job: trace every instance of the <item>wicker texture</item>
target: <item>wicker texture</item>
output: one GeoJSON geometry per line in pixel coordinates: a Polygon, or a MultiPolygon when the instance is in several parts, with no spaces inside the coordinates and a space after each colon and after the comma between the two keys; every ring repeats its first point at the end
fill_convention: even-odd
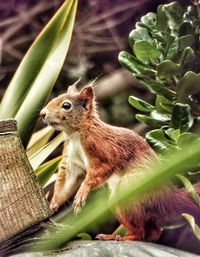
{"type": "Polygon", "coordinates": [[[16,120],[7,120],[5,121],[0,121],[0,243],[14,236],[49,217],[51,213],[49,207],[42,190],[37,182],[36,177],[27,157],[16,130],[16,120]]]}

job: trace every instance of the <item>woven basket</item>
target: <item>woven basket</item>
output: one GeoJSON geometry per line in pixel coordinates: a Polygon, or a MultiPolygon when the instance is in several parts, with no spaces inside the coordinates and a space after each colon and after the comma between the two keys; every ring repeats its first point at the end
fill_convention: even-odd
{"type": "Polygon", "coordinates": [[[1,243],[26,230],[32,226],[48,218],[51,214],[48,203],[46,200],[42,190],[40,187],[33,170],[28,160],[17,131],[17,122],[13,119],[0,121],[0,243],[1,243]]]}

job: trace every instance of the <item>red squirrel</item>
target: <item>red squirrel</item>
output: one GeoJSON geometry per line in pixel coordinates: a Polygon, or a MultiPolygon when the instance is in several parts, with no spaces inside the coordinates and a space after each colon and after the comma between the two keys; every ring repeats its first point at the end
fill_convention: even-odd
{"type": "MultiPolygon", "coordinates": [[[[86,201],[88,194],[93,190],[107,183],[112,197],[119,189],[127,185],[130,175],[133,179],[143,175],[148,171],[148,162],[153,159],[157,158],[156,154],[142,137],[129,129],[108,125],[101,120],[97,112],[95,98],[93,89],[91,85],[87,85],[79,92],[74,84],[68,88],[67,93],[63,94],[52,100],[42,109],[41,115],[46,123],[57,129],[65,132],[66,136],[66,142],[64,146],[62,162],[60,164],[54,189],[54,194],[50,206],[53,211],[57,211],[60,206],[71,196],[74,191],[78,189],[73,204],[74,212],[78,213],[86,201]]],[[[123,237],[101,234],[96,237],[105,240],[132,240],[155,241],[159,239],[165,222],[171,218],[181,217],[181,212],[191,212],[200,215],[200,209],[190,196],[185,189],[178,189],[171,184],[160,186],[158,192],[151,195],[142,197],[133,203],[130,201],[124,206],[118,206],[115,211],[117,219],[127,228],[128,235],[123,237]]],[[[196,183],[195,188],[200,195],[200,185],[196,183]]]]}

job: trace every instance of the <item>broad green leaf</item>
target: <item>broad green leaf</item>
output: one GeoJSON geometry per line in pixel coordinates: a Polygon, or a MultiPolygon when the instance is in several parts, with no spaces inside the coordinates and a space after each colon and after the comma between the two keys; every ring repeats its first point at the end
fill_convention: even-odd
{"type": "Polygon", "coordinates": [[[147,13],[146,15],[142,16],[141,21],[145,26],[151,30],[155,29],[156,24],[157,20],[157,15],[155,13],[151,12],[147,13]]]}
{"type": "Polygon", "coordinates": [[[156,120],[160,121],[164,123],[168,123],[169,120],[170,122],[170,116],[166,114],[162,114],[158,112],[155,110],[150,113],[150,117],[156,120]]]}
{"type": "Polygon", "coordinates": [[[186,47],[183,51],[181,56],[180,65],[185,69],[192,69],[192,68],[194,65],[195,55],[193,49],[190,47],[186,47]]]}
{"type": "Polygon", "coordinates": [[[197,74],[192,71],[188,71],[183,77],[180,81],[177,86],[178,97],[179,101],[186,103],[188,103],[189,99],[188,98],[189,95],[193,95],[199,92],[200,92],[200,86],[199,88],[200,82],[200,74],[197,74]]]}
{"type": "Polygon", "coordinates": [[[156,152],[161,153],[165,153],[169,150],[172,149],[173,145],[169,143],[171,142],[166,138],[164,133],[162,129],[155,129],[157,130],[153,130],[147,133],[145,137],[147,141],[152,147],[156,152]]]}
{"type": "Polygon", "coordinates": [[[158,82],[154,80],[150,79],[143,78],[139,78],[137,77],[138,80],[150,90],[150,92],[154,93],[154,94],[163,96],[168,99],[171,100],[175,99],[176,97],[176,93],[170,89],[165,86],[165,85],[158,82]]]}
{"type": "Polygon", "coordinates": [[[141,62],[132,55],[126,52],[127,51],[123,51],[119,53],[118,59],[121,65],[135,75],[143,75],[141,76],[150,75],[155,75],[155,71],[152,69],[148,68],[141,62]]]}
{"type": "Polygon", "coordinates": [[[134,47],[133,45],[133,50],[135,54],[138,59],[144,62],[149,61],[151,62],[152,61],[156,60],[161,54],[161,53],[157,48],[155,44],[150,44],[148,41],[143,40],[135,42],[134,47]]]}
{"type": "Polygon", "coordinates": [[[141,111],[148,112],[149,112],[155,109],[156,108],[152,105],[134,96],[129,96],[129,102],[132,106],[141,111]]]}
{"type": "Polygon", "coordinates": [[[187,131],[192,127],[194,119],[193,118],[192,113],[191,115],[191,110],[190,106],[186,104],[176,103],[173,108],[172,113],[171,122],[171,126],[176,129],[180,129],[181,132],[183,132],[187,131]]]}
{"type": "Polygon", "coordinates": [[[159,5],[157,9],[157,18],[156,29],[159,31],[163,31],[165,32],[168,26],[168,19],[165,12],[163,10],[163,6],[165,5],[159,5]]]}
{"type": "Polygon", "coordinates": [[[175,63],[169,60],[166,60],[164,61],[157,66],[157,75],[163,77],[172,77],[177,75],[180,74],[180,69],[179,65],[178,65],[175,63]]]}
{"type": "Polygon", "coordinates": [[[166,4],[163,6],[163,10],[168,18],[168,23],[170,27],[175,28],[179,28],[179,27],[182,22],[183,18],[184,10],[180,5],[178,2],[173,2],[169,4],[166,4]]]}
{"type": "Polygon", "coordinates": [[[165,136],[171,140],[172,140],[177,143],[178,139],[180,136],[180,129],[176,129],[176,130],[172,128],[167,128],[169,129],[164,129],[164,132],[165,136]]]}
{"type": "Polygon", "coordinates": [[[48,126],[34,133],[31,138],[27,147],[26,153],[28,157],[32,155],[45,145],[48,141],[52,135],[55,130],[55,129],[51,128],[53,127],[48,126]]]}
{"type": "Polygon", "coordinates": [[[134,44],[134,43],[138,41],[144,40],[150,42],[151,44],[152,40],[152,39],[147,29],[148,28],[140,27],[136,27],[136,29],[132,30],[129,35],[129,43],[132,49],[134,44]]]}
{"type": "Polygon", "coordinates": [[[148,116],[140,114],[136,114],[136,116],[135,116],[137,120],[141,122],[151,126],[154,127],[159,127],[166,124],[166,121],[158,120],[148,116]]]}
{"type": "Polygon", "coordinates": [[[156,109],[159,113],[171,113],[173,105],[173,101],[171,101],[163,96],[159,95],[158,96],[157,94],[155,103],[156,109]]]}
{"type": "Polygon", "coordinates": [[[181,181],[186,189],[189,193],[194,201],[200,206],[200,198],[198,194],[196,193],[195,189],[190,181],[185,177],[181,175],[177,174],[177,176],[181,181]]]}
{"type": "Polygon", "coordinates": [[[36,170],[50,154],[64,141],[64,137],[63,133],[60,133],[59,135],[54,138],[54,139],[44,146],[38,151],[33,155],[29,157],[29,159],[30,163],[34,170],[36,170]]]}
{"type": "Polygon", "coordinates": [[[59,74],[65,59],[71,38],[74,22],[77,4],[77,0],[67,0],[63,4],[54,16],[39,35],[30,48],[18,68],[2,100],[0,108],[0,118],[4,118],[15,117],[18,121],[19,126],[18,127],[22,142],[26,145],[33,129],[40,109],[43,107],[50,93],[59,74]]]}
{"type": "Polygon", "coordinates": [[[169,35],[167,39],[167,42],[165,57],[166,55],[165,59],[170,60],[174,60],[179,50],[179,45],[178,38],[176,36],[170,35],[169,35]]]}
{"type": "Polygon", "coordinates": [[[185,35],[187,36],[183,36],[178,39],[179,47],[180,50],[182,50],[186,48],[187,47],[193,47],[195,43],[195,39],[194,35],[185,35]]]}
{"type": "Polygon", "coordinates": [[[190,226],[194,234],[199,241],[200,239],[200,229],[196,224],[193,216],[189,215],[190,214],[183,213],[182,216],[186,219],[190,226]]]}
{"type": "Polygon", "coordinates": [[[179,37],[181,37],[187,35],[193,35],[195,31],[194,32],[194,28],[192,22],[186,21],[182,23],[179,28],[179,37]]]}
{"type": "Polygon", "coordinates": [[[45,186],[45,185],[54,173],[57,171],[59,163],[62,158],[62,156],[59,156],[45,163],[35,170],[36,175],[39,182],[42,187],[45,186]]]}
{"type": "Polygon", "coordinates": [[[200,137],[199,136],[193,133],[189,132],[185,132],[181,134],[178,138],[177,144],[181,147],[185,147],[185,145],[191,144],[196,140],[200,137]]]}

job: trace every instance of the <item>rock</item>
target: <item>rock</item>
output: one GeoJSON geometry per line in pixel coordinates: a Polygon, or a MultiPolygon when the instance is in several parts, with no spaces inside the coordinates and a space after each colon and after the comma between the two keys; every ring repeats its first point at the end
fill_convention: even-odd
{"type": "MultiPolygon", "coordinates": [[[[120,242],[116,241],[73,241],[75,242],[70,242],[67,246],[60,251],[55,253],[50,254],[51,257],[106,257],[163,257],[192,257],[199,256],[194,254],[186,252],[165,246],[152,243],[141,242],[133,241],[120,242]]],[[[21,253],[13,256],[16,257],[40,257],[47,256],[47,254],[37,253],[21,253]]]]}

